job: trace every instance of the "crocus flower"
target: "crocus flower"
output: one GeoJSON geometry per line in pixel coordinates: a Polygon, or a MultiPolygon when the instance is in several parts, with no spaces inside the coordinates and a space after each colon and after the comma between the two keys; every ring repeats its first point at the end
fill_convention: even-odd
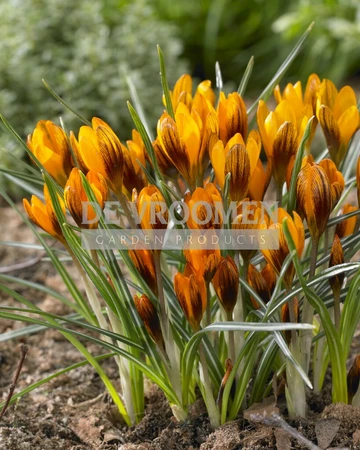
{"type": "Polygon", "coordinates": [[[309,159],[310,162],[306,163],[300,171],[297,180],[297,208],[301,214],[306,219],[310,233],[313,239],[317,241],[324,232],[331,212],[338,201],[344,188],[344,180],[342,174],[336,170],[336,166],[332,161],[327,159],[323,160],[318,164],[314,164],[313,160],[309,159]]]}
{"type": "Polygon", "coordinates": [[[358,390],[360,382],[360,355],[357,355],[348,373],[347,378],[348,401],[349,404],[351,404],[354,397],[358,390]]]}
{"type": "MultiPolygon", "coordinates": [[[[193,83],[192,77],[188,74],[183,74],[177,81],[174,86],[174,90],[170,91],[170,95],[172,102],[174,112],[180,103],[184,103],[190,110],[193,108],[198,109],[198,103],[202,97],[208,101],[213,107],[215,103],[215,95],[211,87],[211,80],[206,80],[202,81],[197,87],[196,92],[194,96],[192,95],[193,83]]],[[[166,107],[165,98],[163,95],[163,102],[166,107]]]]}
{"type": "Polygon", "coordinates": [[[132,140],[127,140],[127,147],[122,146],[123,151],[124,163],[123,186],[123,190],[127,197],[131,199],[132,191],[134,188],[139,191],[148,184],[145,175],[141,166],[146,167],[146,148],[140,135],[136,130],[132,130],[132,140]]]}
{"type": "Polygon", "coordinates": [[[248,121],[246,107],[242,97],[236,92],[229,94],[227,98],[224,93],[221,91],[217,111],[219,127],[219,136],[225,147],[228,142],[235,134],[240,133],[243,137],[247,136],[248,121]]]}
{"type": "MultiPolygon", "coordinates": [[[[348,236],[354,233],[357,224],[358,216],[355,215],[347,219],[345,219],[337,224],[335,229],[335,233],[340,239],[344,237],[348,236]]],[[[339,215],[345,215],[358,210],[358,208],[349,204],[345,204],[341,210],[339,215]]]]}
{"type": "MultiPolygon", "coordinates": [[[[206,282],[210,282],[215,274],[216,271],[221,260],[221,255],[219,247],[216,245],[209,245],[208,248],[192,248],[192,245],[189,243],[184,250],[184,255],[186,260],[194,271],[195,272],[201,274],[204,278],[206,282]]],[[[214,230],[209,228],[204,235],[205,240],[211,244],[214,230]]]]}
{"type": "Polygon", "coordinates": [[[154,256],[152,251],[144,249],[138,249],[134,250],[129,250],[129,255],[131,259],[137,270],[153,293],[157,296],[158,292],[157,288],[157,284],[155,268],[154,256]]]}
{"type": "Polygon", "coordinates": [[[220,188],[223,189],[227,173],[231,173],[230,184],[230,195],[232,200],[237,201],[242,200],[247,194],[250,189],[254,186],[253,182],[265,183],[265,178],[259,179],[258,175],[261,174],[262,164],[259,158],[261,150],[260,134],[256,131],[252,130],[249,135],[245,146],[242,135],[237,133],[224,145],[221,139],[212,147],[210,154],[211,161],[216,177],[217,182],[220,188]]]}
{"type": "Polygon", "coordinates": [[[274,90],[274,96],[278,104],[285,100],[289,101],[295,113],[297,120],[301,121],[304,113],[309,114],[310,110],[308,106],[310,104],[312,109],[312,113],[315,117],[312,123],[310,134],[306,144],[307,149],[309,149],[317,126],[316,111],[317,93],[319,90],[321,82],[317,74],[311,74],[309,77],[306,85],[304,94],[303,94],[301,81],[299,81],[294,84],[288,83],[281,94],[280,85],[276,86],[274,90]]]}
{"type": "Polygon", "coordinates": [[[27,146],[34,155],[41,163],[50,175],[62,186],[64,186],[72,167],[70,147],[67,138],[63,129],[52,122],[43,120],[38,122],[34,131],[27,139],[27,146]]]}
{"type": "MultiPolygon", "coordinates": [[[[276,231],[279,233],[279,249],[263,249],[262,252],[266,261],[270,264],[278,275],[279,275],[285,260],[289,253],[289,250],[283,230],[283,221],[286,217],[289,231],[295,244],[299,258],[301,255],[304,248],[305,235],[303,223],[299,215],[294,210],[293,214],[293,218],[282,208],[278,208],[278,222],[274,223],[270,221],[267,223],[262,223],[261,228],[276,231]]],[[[295,274],[295,269],[292,263],[290,264],[284,277],[284,281],[287,288],[290,288],[295,274]]]]}
{"type": "Polygon", "coordinates": [[[317,103],[317,116],[324,133],[330,156],[338,168],[346,153],[350,140],[359,127],[360,119],[355,92],[350,86],[345,86],[338,92],[335,86],[330,80],[324,79],[321,84],[318,94],[317,103]]]}
{"type": "Polygon", "coordinates": [[[194,331],[198,330],[204,313],[206,309],[207,301],[207,294],[205,281],[202,275],[193,271],[190,267],[186,267],[184,274],[178,273],[175,275],[174,282],[174,289],[179,302],[187,320],[194,331]]]}
{"type": "Polygon", "coordinates": [[[233,259],[229,256],[225,257],[227,258],[222,257],[221,261],[215,274],[212,281],[215,291],[220,302],[227,314],[231,315],[236,304],[239,285],[239,274],[238,269],[233,259]]]}
{"type": "Polygon", "coordinates": [[[269,161],[272,160],[272,169],[276,183],[281,186],[285,180],[286,170],[291,158],[297,151],[308,121],[312,115],[312,106],[308,103],[304,108],[299,118],[297,117],[292,104],[289,100],[282,100],[277,106],[274,111],[269,112],[265,102],[261,100],[258,107],[257,114],[257,122],[263,145],[269,161]]]}
{"type": "Polygon", "coordinates": [[[142,229],[163,229],[167,228],[168,220],[168,212],[164,198],[158,188],[153,185],[151,185],[142,189],[138,195],[135,189],[133,195],[133,200],[135,203],[141,224],[140,224],[142,229]]]}
{"type": "Polygon", "coordinates": [[[207,183],[204,188],[198,187],[193,193],[187,192],[184,198],[184,201],[188,208],[189,212],[189,217],[187,221],[188,228],[195,229],[220,228],[222,224],[222,214],[221,216],[222,199],[220,194],[216,187],[211,183],[207,183]]]}
{"type": "Polygon", "coordinates": [[[195,109],[190,110],[184,103],[180,103],[177,107],[174,120],[165,112],[161,117],[158,122],[157,128],[158,132],[158,138],[164,151],[185,180],[192,192],[196,188],[197,178],[202,180],[204,171],[209,161],[208,155],[210,149],[217,139],[217,126],[216,117],[214,118],[215,112],[211,111],[207,113],[205,118],[202,119],[195,109]]]}
{"type": "Polygon", "coordinates": [[[81,126],[77,140],[73,132],[70,133],[70,141],[75,154],[81,168],[86,171],[91,170],[100,173],[105,179],[110,189],[118,196],[122,191],[124,164],[123,147],[119,139],[107,123],[98,118],[94,117],[92,120],[92,127],[88,126],[81,126]]]}
{"type": "MultiPolygon", "coordinates": [[[[44,188],[44,192],[45,204],[39,198],[34,195],[31,198],[31,203],[26,199],[23,200],[23,204],[26,212],[30,219],[38,226],[55,238],[62,242],[65,242],[65,240],[59,223],[55,213],[50,195],[47,187],[45,184],[44,188]]],[[[64,203],[59,196],[59,201],[64,214],[65,214],[65,207],[64,203]]]]}
{"type": "Polygon", "coordinates": [[[160,322],[156,309],[150,300],[145,295],[141,295],[141,297],[136,296],[135,294],[134,299],[135,307],[149,334],[154,341],[164,352],[165,346],[161,329],[160,322]]]}
{"type": "MultiPolygon", "coordinates": [[[[276,283],[276,275],[273,268],[270,264],[266,264],[261,270],[257,270],[256,267],[249,263],[248,272],[248,283],[256,292],[264,302],[266,304],[269,302],[276,283]]],[[[261,308],[260,306],[254,297],[250,296],[251,301],[255,309],[261,308]]]]}
{"type": "MultiPolygon", "coordinates": [[[[80,170],[74,167],[65,186],[64,195],[65,204],[76,223],[79,227],[92,229],[97,227],[98,223],[98,220],[96,220],[97,214],[93,206],[83,202],[90,202],[87,196],[81,181],[80,170]]],[[[103,209],[108,195],[108,190],[106,182],[103,176],[99,173],[93,171],[89,171],[86,176],[86,178],[98,202],[101,209],[103,209]]]]}

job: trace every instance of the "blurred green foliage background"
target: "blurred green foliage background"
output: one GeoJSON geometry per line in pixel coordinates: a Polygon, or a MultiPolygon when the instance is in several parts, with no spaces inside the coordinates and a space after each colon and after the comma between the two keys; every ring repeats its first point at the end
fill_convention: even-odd
{"type": "MultiPolygon", "coordinates": [[[[214,81],[214,62],[219,61],[224,81],[228,89],[236,89],[251,55],[255,56],[255,66],[246,94],[251,97],[259,93],[276,71],[299,37],[313,20],[316,24],[306,45],[286,76],[287,80],[305,80],[312,71],[332,79],[338,84],[360,73],[360,0],[354,0],[95,0],[8,0],[0,3],[0,39],[2,46],[0,57],[0,112],[4,114],[23,137],[30,133],[38,120],[48,118],[57,121],[61,114],[68,129],[76,129],[82,124],[52,98],[40,81],[43,77],[75,109],[88,118],[97,115],[108,121],[124,141],[129,138],[132,126],[126,103],[130,96],[124,73],[131,74],[150,124],[154,127],[162,109],[160,83],[156,44],[160,44],[165,55],[170,85],[186,70],[199,79],[209,78],[214,81]]],[[[16,153],[16,147],[2,131],[0,138],[0,146],[16,153]]],[[[7,164],[7,153],[0,150],[1,165],[7,164]]]]}

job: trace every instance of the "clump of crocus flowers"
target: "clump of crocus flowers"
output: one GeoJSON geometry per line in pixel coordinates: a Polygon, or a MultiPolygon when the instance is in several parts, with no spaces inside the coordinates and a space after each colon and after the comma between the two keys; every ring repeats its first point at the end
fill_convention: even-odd
{"type": "MultiPolygon", "coordinates": [[[[33,222],[71,250],[74,243],[69,241],[69,227],[78,232],[98,231],[104,227],[101,217],[108,201],[119,201],[117,228],[156,232],[181,230],[188,238],[175,257],[167,248],[151,248],[130,245],[120,250],[121,257],[131,267],[133,279],[126,290],[117,277],[117,260],[108,260],[106,255],[90,251],[92,282],[102,284],[97,293],[109,292],[113,302],[102,320],[104,301],[99,298],[97,323],[134,339],[135,332],[122,316],[131,307],[144,327],[143,335],[135,341],[140,345],[147,335],[147,352],[141,358],[141,364],[161,372],[162,386],[177,418],[185,418],[188,397],[194,399],[195,383],[199,386],[208,410],[212,426],[217,427],[225,418],[234,418],[242,403],[237,397],[238,409],[231,403],[226,385],[231,377],[233,389],[241,385],[241,376],[250,378],[256,369],[256,359],[249,356],[246,363],[236,361],[250,336],[242,329],[236,330],[236,324],[261,321],[272,307],[275,321],[294,325],[293,329],[277,335],[300,365],[306,377],[309,373],[312,331],[296,330],[296,324],[313,324],[315,312],[317,327],[326,327],[313,299],[302,292],[292,295],[293,289],[301,286],[303,276],[311,281],[323,271],[341,267],[353,257],[347,243],[359,230],[360,160],[348,154],[356,148],[351,143],[360,124],[356,95],[351,87],[347,86],[338,91],[331,81],[310,75],[303,93],[302,82],[274,88],[276,107],[271,111],[264,100],[258,102],[255,123],[248,114],[244,99],[237,92],[216,94],[209,80],[201,82],[194,91],[192,76],[184,74],[162,99],[165,109],[158,121],[156,139],[151,143],[144,127],[134,130],[130,139],[122,143],[113,128],[102,119],[96,118],[68,136],[61,127],[49,121],[40,121],[26,142],[33,159],[48,176],[44,192],[45,204],[34,195],[30,203],[24,199],[25,211],[33,222]],[[189,360],[183,357],[187,341],[213,324],[228,323],[221,334],[211,331],[199,345],[192,362],[194,366],[185,382],[190,395],[184,400],[181,387],[187,373],[189,360]],[[257,236],[248,247],[225,245],[226,236],[236,238],[250,232],[257,236]],[[343,170],[347,158],[357,161],[353,179],[343,170]],[[273,233],[276,242],[261,242],[262,233],[273,233]],[[56,197],[49,195],[49,184],[57,186],[56,197]],[[318,158],[319,146],[327,147],[327,152],[318,158]],[[349,186],[347,202],[343,202],[342,197],[349,186]],[[193,244],[200,235],[204,245],[193,244]],[[93,197],[96,205],[84,207],[93,197]],[[285,302],[277,304],[277,298],[286,298],[285,302]],[[55,212],[61,208],[62,218],[55,212]]],[[[330,284],[333,295],[328,302],[330,315],[334,317],[334,333],[341,332],[341,316],[345,275],[342,271],[322,280],[330,284]]],[[[297,407],[297,396],[306,392],[291,385],[291,371],[283,355],[273,363],[269,375],[286,370],[286,392],[289,409],[295,415],[304,415],[303,402],[297,407]]],[[[353,400],[359,383],[359,362],[357,357],[349,373],[346,388],[342,393],[342,401],[353,400]]],[[[326,359],[318,344],[316,358],[326,359]]],[[[260,340],[250,351],[261,352],[260,340]]],[[[119,364],[123,378],[129,367],[119,364]]],[[[129,400],[123,391],[125,406],[130,411],[129,400]]],[[[79,251],[70,253],[76,260],[79,251]]]]}

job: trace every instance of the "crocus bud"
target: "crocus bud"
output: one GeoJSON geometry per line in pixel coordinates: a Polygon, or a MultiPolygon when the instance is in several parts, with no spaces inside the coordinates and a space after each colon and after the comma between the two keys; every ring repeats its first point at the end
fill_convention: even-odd
{"type": "MultiPolygon", "coordinates": [[[[250,286],[254,289],[264,302],[266,305],[270,299],[276,283],[276,275],[272,266],[268,263],[260,272],[251,264],[249,264],[248,273],[248,282],[250,286]]],[[[254,297],[250,296],[251,301],[255,309],[259,309],[260,306],[254,297]]]]}
{"type": "Polygon", "coordinates": [[[146,283],[156,297],[158,293],[157,286],[156,274],[155,269],[154,256],[152,252],[148,250],[142,249],[137,250],[129,250],[129,255],[136,268],[146,283]]]}
{"type": "Polygon", "coordinates": [[[357,355],[351,368],[347,376],[348,401],[349,404],[351,404],[354,396],[355,396],[359,388],[360,376],[360,355],[357,355]]]}
{"type": "Polygon", "coordinates": [[[207,301],[207,294],[205,281],[203,276],[198,273],[194,273],[189,267],[185,269],[185,274],[178,273],[175,275],[174,282],[174,289],[179,302],[187,320],[194,331],[198,330],[204,313],[206,309],[207,301]]]}
{"type": "MultiPolygon", "coordinates": [[[[329,268],[339,265],[344,263],[344,258],[342,246],[339,237],[335,235],[330,256],[329,264],[329,268]]],[[[341,273],[329,278],[329,283],[333,291],[340,291],[344,281],[344,277],[345,277],[344,273],[341,273]]]]}
{"type": "Polygon", "coordinates": [[[217,270],[213,278],[212,282],[219,300],[224,309],[228,315],[231,315],[236,304],[239,285],[239,274],[238,269],[233,259],[229,256],[225,257],[227,258],[222,258],[217,270]]]}
{"type": "Polygon", "coordinates": [[[134,299],[136,309],[146,328],[149,334],[156,344],[163,350],[165,350],[165,347],[162,333],[159,318],[156,309],[152,303],[149,298],[144,295],[140,297],[135,294],[134,299]]]}

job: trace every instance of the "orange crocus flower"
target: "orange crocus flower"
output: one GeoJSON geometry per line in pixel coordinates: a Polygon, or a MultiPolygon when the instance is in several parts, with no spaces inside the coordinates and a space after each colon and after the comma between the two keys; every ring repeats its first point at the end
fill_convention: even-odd
{"type": "MultiPolygon", "coordinates": [[[[92,205],[86,205],[86,211],[84,203],[89,201],[81,181],[80,170],[74,167],[65,186],[64,195],[65,204],[76,223],[79,227],[92,229],[97,228],[98,220],[94,221],[97,216],[95,209],[92,205]]],[[[99,204],[101,209],[103,209],[108,195],[108,190],[106,182],[103,176],[99,173],[93,171],[89,171],[86,176],[92,190],[99,204]]]]}
{"type": "Polygon", "coordinates": [[[156,344],[165,352],[165,346],[160,324],[160,321],[155,307],[149,299],[149,298],[142,294],[140,298],[135,294],[134,299],[135,307],[149,334],[156,344]]]}
{"type": "Polygon", "coordinates": [[[299,118],[297,117],[292,104],[289,100],[282,100],[277,106],[274,111],[269,112],[265,102],[260,100],[257,112],[257,122],[263,145],[269,161],[272,161],[272,168],[275,180],[278,185],[282,185],[285,180],[286,169],[292,157],[297,151],[308,121],[312,115],[312,108],[311,104],[306,104],[299,118]]]}
{"type": "Polygon", "coordinates": [[[91,170],[100,173],[106,180],[110,189],[117,195],[121,194],[123,181],[124,165],[123,146],[114,132],[106,122],[98,118],[94,117],[92,120],[92,127],[88,126],[81,126],[77,140],[73,132],[70,133],[70,138],[71,144],[80,166],[85,172],[91,170]]]}
{"type": "Polygon", "coordinates": [[[356,96],[354,90],[349,86],[345,86],[338,92],[335,86],[330,80],[324,79],[321,84],[318,94],[317,103],[317,116],[324,133],[330,155],[331,158],[338,167],[346,154],[350,140],[359,127],[360,121],[360,115],[357,106],[356,96]]]}
{"type": "Polygon", "coordinates": [[[344,180],[342,174],[336,170],[335,164],[329,159],[322,160],[319,164],[315,164],[313,159],[309,158],[307,163],[303,166],[298,175],[297,182],[297,207],[301,214],[306,219],[310,233],[314,240],[318,240],[325,230],[331,212],[338,201],[344,188],[344,180]]]}
{"type": "MultiPolygon", "coordinates": [[[[355,215],[338,223],[336,226],[335,233],[340,239],[349,235],[353,234],[356,229],[357,222],[358,218],[359,217],[355,215]]],[[[339,215],[345,215],[347,214],[358,210],[358,208],[349,204],[345,204],[341,210],[339,215]]]]}
{"type": "Polygon", "coordinates": [[[153,252],[145,249],[137,249],[135,250],[129,250],[129,255],[131,259],[137,270],[153,293],[157,296],[158,292],[154,258],[153,252]]]}
{"type": "Polygon", "coordinates": [[[174,282],[174,289],[179,302],[187,320],[194,331],[198,330],[207,305],[207,294],[205,281],[203,276],[199,273],[194,272],[187,264],[184,274],[178,273],[175,275],[174,282]]]}
{"type": "MultiPolygon", "coordinates": [[[[48,189],[46,185],[44,185],[44,192],[45,204],[39,198],[34,195],[31,198],[31,203],[26,199],[23,200],[23,204],[26,212],[30,219],[38,226],[55,238],[64,243],[65,241],[62,231],[54,210],[50,195],[48,189]]],[[[59,201],[64,214],[65,216],[65,207],[64,203],[59,196],[59,201]]]]}
{"type": "MultiPolygon", "coordinates": [[[[307,115],[311,112],[307,105],[310,104],[312,109],[312,115],[316,115],[316,111],[317,93],[319,90],[321,82],[317,74],[311,74],[308,79],[304,94],[303,94],[301,81],[299,81],[294,84],[288,83],[281,94],[280,85],[275,86],[274,94],[277,104],[281,103],[281,101],[286,100],[290,102],[295,113],[297,120],[301,122],[305,110],[307,115]]],[[[313,120],[309,139],[306,144],[308,150],[316,130],[317,123],[316,116],[313,120]]]]}
{"type": "MultiPolygon", "coordinates": [[[[260,160],[261,145],[260,136],[256,130],[252,130],[249,135],[245,146],[242,135],[237,133],[224,145],[222,140],[219,140],[212,148],[210,152],[210,158],[216,177],[217,182],[220,188],[223,189],[227,173],[231,173],[230,184],[230,195],[233,201],[237,201],[242,200],[247,194],[253,185],[253,178],[255,174],[261,173],[262,164],[260,160]]],[[[265,182],[265,178],[263,178],[262,182],[265,182]]]]}
{"type": "MultiPolygon", "coordinates": [[[[263,249],[262,252],[266,261],[271,264],[276,273],[279,275],[285,259],[289,255],[289,250],[283,230],[283,221],[286,217],[289,230],[296,247],[299,258],[301,255],[304,248],[305,235],[303,223],[299,215],[294,210],[293,214],[293,218],[282,208],[278,208],[278,223],[273,223],[270,221],[261,225],[262,230],[263,229],[273,230],[279,233],[279,249],[263,249]]],[[[284,278],[285,285],[290,289],[295,273],[295,269],[292,263],[288,268],[284,278]]]]}
{"type": "Polygon", "coordinates": [[[27,146],[34,155],[41,163],[50,175],[62,186],[64,186],[72,167],[71,154],[69,144],[65,133],[62,128],[50,121],[45,121],[43,120],[38,122],[35,129],[32,134],[27,137],[27,146]]]}
{"type": "Polygon", "coordinates": [[[202,180],[204,171],[209,161],[208,156],[209,150],[216,141],[217,129],[216,115],[213,109],[206,113],[203,119],[195,109],[190,110],[184,103],[180,102],[176,110],[174,121],[166,112],[160,117],[157,127],[159,141],[163,150],[178,170],[187,183],[191,191],[195,189],[198,178],[202,180]]]}
{"type": "Polygon", "coordinates": [[[188,227],[192,229],[221,228],[222,224],[221,208],[222,206],[222,199],[220,194],[216,187],[211,183],[207,183],[205,188],[198,187],[193,193],[187,192],[184,198],[184,200],[189,210],[189,217],[187,221],[188,227]]]}
{"type": "Polygon", "coordinates": [[[167,228],[168,220],[168,212],[165,200],[158,188],[153,185],[151,185],[142,189],[138,195],[135,189],[133,192],[133,197],[141,223],[140,224],[142,229],[163,229],[167,228]]]}
{"type": "MultiPolygon", "coordinates": [[[[276,275],[273,268],[270,264],[266,264],[261,271],[257,270],[252,264],[249,264],[248,273],[248,282],[250,286],[254,289],[264,302],[266,305],[270,299],[276,283],[276,275]]],[[[256,300],[256,299],[251,296],[250,298],[253,305],[256,310],[261,307],[256,300]]]]}
{"type": "Polygon", "coordinates": [[[236,92],[229,94],[227,98],[223,92],[221,92],[217,109],[217,113],[219,126],[219,137],[225,146],[234,135],[238,133],[245,137],[247,136],[248,122],[246,107],[242,97],[236,92]]]}
{"type": "Polygon", "coordinates": [[[216,272],[212,280],[213,285],[218,298],[221,304],[228,315],[231,316],[231,315],[236,304],[239,286],[239,272],[237,267],[233,259],[229,256],[225,257],[227,258],[222,257],[220,263],[216,272]]]}
{"type": "Polygon", "coordinates": [[[123,190],[127,197],[131,199],[132,191],[135,188],[138,192],[147,185],[146,177],[141,166],[146,167],[146,148],[140,135],[136,130],[132,130],[132,140],[127,140],[127,147],[122,146],[123,151],[124,163],[123,186],[123,190]]]}

